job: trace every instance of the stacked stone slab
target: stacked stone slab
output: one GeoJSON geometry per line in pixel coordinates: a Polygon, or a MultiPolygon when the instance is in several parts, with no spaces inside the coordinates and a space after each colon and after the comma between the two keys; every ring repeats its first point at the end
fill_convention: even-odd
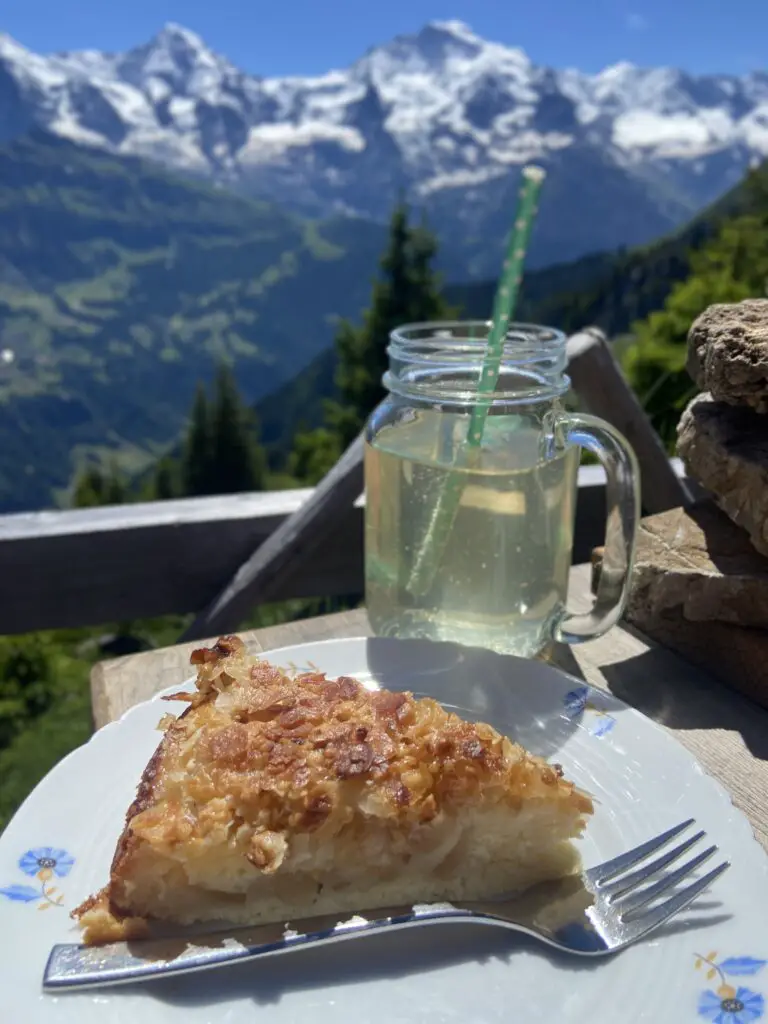
{"type": "Polygon", "coordinates": [[[767,300],[744,300],[740,304],[711,306],[694,323],[689,334],[687,369],[702,392],[691,402],[682,416],[678,430],[678,451],[690,474],[712,493],[719,507],[739,526],[746,530],[756,550],[768,556],[768,304],[767,300]]]}
{"type": "MultiPolygon", "coordinates": [[[[710,306],[693,324],[688,337],[687,370],[701,392],[689,404],[679,422],[677,449],[690,475],[712,496],[688,509],[676,509],[642,520],[626,618],[648,635],[768,707],[768,299],[710,306]]],[[[595,578],[599,576],[601,553],[595,555],[595,578]]]]}
{"type": "Polygon", "coordinates": [[[768,299],[748,299],[736,304],[717,304],[711,306],[694,321],[688,335],[687,371],[702,392],[708,392],[713,400],[732,406],[750,408],[760,413],[768,413],[768,299]]]}

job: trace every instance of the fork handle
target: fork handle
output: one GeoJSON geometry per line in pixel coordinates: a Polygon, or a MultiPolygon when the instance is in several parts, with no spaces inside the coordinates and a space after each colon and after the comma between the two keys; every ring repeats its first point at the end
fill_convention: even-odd
{"type": "Polygon", "coordinates": [[[324,945],[363,935],[372,935],[420,925],[455,922],[493,924],[505,923],[491,915],[447,905],[393,908],[377,912],[380,917],[366,918],[356,915],[343,922],[335,918],[317,918],[297,923],[295,930],[281,924],[182,939],[153,939],[96,946],[57,944],[52,949],[44,972],[43,991],[79,990],[125,984],[204,970],[293,951],[304,946],[324,945]]]}

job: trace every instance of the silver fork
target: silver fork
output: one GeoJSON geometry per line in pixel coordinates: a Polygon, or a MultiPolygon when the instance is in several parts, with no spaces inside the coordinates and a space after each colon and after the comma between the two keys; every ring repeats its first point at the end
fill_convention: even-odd
{"type": "Polygon", "coordinates": [[[407,906],[379,909],[369,916],[355,915],[343,921],[336,914],[284,924],[173,938],[156,938],[91,947],[71,944],[54,945],[44,972],[43,987],[46,991],[76,990],[136,982],[207,969],[357,937],[428,924],[467,923],[495,925],[528,934],[560,950],[584,956],[599,956],[613,953],[639,940],[685,909],[730,866],[726,860],[682,889],[678,887],[719,849],[714,844],[672,871],[665,871],[705,836],[702,830],[648,862],[649,858],[695,823],[692,818],[620,856],[564,880],[543,884],[515,897],[484,902],[407,906]]]}

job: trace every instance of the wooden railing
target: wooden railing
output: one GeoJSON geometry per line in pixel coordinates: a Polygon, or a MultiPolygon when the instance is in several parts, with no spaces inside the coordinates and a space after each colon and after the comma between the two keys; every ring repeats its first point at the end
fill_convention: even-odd
{"type": "MultiPolygon", "coordinates": [[[[64,511],[52,511],[0,516],[0,635],[52,628],[71,628],[176,613],[198,613],[182,638],[193,639],[236,628],[255,605],[292,598],[341,596],[363,593],[363,499],[362,438],[358,438],[316,488],[64,511]]],[[[654,513],[690,501],[691,489],[678,462],[667,460],[659,440],[617,366],[602,333],[591,328],[568,340],[569,370],[575,390],[586,410],[612,422],[631,441],[640,462],[645,511],[654,513]]],[[[605,518],[605,475],[599,466],[579,470],[573,561],[587,561],[592,548],[603,542],[605,518]]]]}
{"type": "MultiPolygon", "coordinates": [[[[303,489],[210,498],[199,498],[68,511],[0,515],[0,634],[20,633],[41,629],[85,626],[172,613],[195,612],[209,604],[255,550],[309,501],[314,491],[303,489]]],[[[279,576],[268,600],[363,593],[363,501],[362,497],[338,517],[335,525],[312,558],[298,561],[279,576]]],[[[592,548],[602,543],[605,513],[605,475],[598,465],[579,469],[574,562],[587,561],[592,548]]],[[[675,460],[672,471],[682,478],[682,466],[675,460]]]]}

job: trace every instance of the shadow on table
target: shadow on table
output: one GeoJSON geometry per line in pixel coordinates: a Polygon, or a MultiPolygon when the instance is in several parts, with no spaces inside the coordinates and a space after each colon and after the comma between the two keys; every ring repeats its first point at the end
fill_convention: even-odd
{"type": "Polygon", "coordinates": [[[563,644],[558,644],[555,648],[550,662],[553,666],[562,670],[582,681],[586,681],[584,674],[579,664],[574,655],[573,650],[570,646],[563,644]]]}
{"type": "MultiPolygon", "coordinates": [[[[366,938],[311,950],[304,950],[255,962],[152,983],[151,994],[169,1006],[192,1009],[196,1007],[221,1007],[224,1002],[247,999],[260,1007],[275,1007],[284,997],[297,992],[315,993],[314,1010],[322,1017],[323,1009],[332,1010],[333,990],[341,985],[358,985],[380,981],[396,982],[421,976],[423,998],[427,999],[431,987],[441,984],[438,976],[428,979],[429,973],[470,963],[480,966],[500,963],[513,969],[516,956],[523,954],[547,960],[557,968],[577,974],[601,969],[608,962],[602,958],[584,958],[557,952],[529,937],[482,926],[453,924],[366,938]]],[[[660,930],[659,935],[671,935],[713,925],[730,918],[717,901],[708,900],[690,909],[660,930]]]]}
{"type": "Polygon", "coordinates": [[[221,1004],[222,999],[233,1000],[249,998],[258,1006],[276,1005],[286,995],[300,991],[319,991],[342,985],[381,981],[395,981],[464,963],[488,964],[496,960],[507,964],[520,946],[516,935],[482,926],[433,925],[428,928],[392,935],[374,936],[330,946],[302,950],[277,957],[153,983],[152,990],[155,996],[171,1005],[189,1007],[221,1004]]]}
{"type": "Polygon", "coordinates": [[[768,712],[664,648],[652,647],[643,653],[623,661],[602,666],[601,670],[610,691],[617,697],[659,723],[677,730],[721,729],[740,733],[745,744],[753,756],[768,760],[768,712]],[[672,658],[681,666],[676,670],[672,658]]]}

